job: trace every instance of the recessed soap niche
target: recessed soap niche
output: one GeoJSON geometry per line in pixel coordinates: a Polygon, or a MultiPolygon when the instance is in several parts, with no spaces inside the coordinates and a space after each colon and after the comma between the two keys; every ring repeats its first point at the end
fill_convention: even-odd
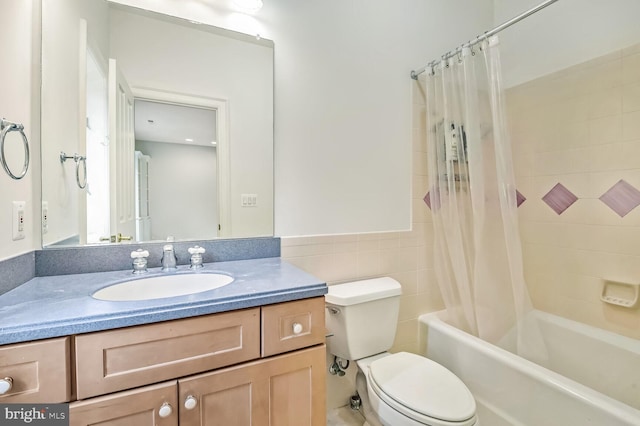
{"type": "Polygon", "coordinates": [[[640,283],[632,283],[609,280],[604,280],[603,290],[602,291],[601,300],[607,303],[633,309],[637,304],[640,291],[640,283]]]}

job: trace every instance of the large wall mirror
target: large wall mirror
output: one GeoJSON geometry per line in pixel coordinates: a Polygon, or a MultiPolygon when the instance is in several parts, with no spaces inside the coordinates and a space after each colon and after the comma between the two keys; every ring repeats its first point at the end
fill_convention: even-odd
{"type": "Polygon", "coordinates": [[[57,0],[42,2],[42,158],[43,246],[156,241],[172,237],[177,240],[273,236],[273,42],[210,26],[102,0],[57,0]]]}

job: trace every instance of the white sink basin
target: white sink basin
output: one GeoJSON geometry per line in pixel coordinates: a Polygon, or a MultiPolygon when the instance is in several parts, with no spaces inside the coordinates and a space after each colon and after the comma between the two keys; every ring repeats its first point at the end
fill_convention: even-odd
{"type": "Polygon", "coordinates": [[[110,301],[132,301],[149,300],[194,294],[222,287],[233,282],[233,278],[227,275],[215,273],[198,273],[196,274],[177,274],[152,276],[119,283],[103,288],[95,292],[92,297],[96,299],[110,301]]]}

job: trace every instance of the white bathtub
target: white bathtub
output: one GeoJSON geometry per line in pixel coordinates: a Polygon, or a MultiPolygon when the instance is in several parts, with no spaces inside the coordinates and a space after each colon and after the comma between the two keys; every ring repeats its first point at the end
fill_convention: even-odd
{"type": "MultiPolygon", "coordinates": [[[[640,426],[640,342],[543,312],[535,311],[549,355],[547,369],[468,334],[442,321],[438,312],[419,317],[426,336],[426,356],[447,367],[464,381],[477,399],[480,409],[506,424],[530,426],[568,426],[579,425],[608,426],[640,426]]],[[[490,425],[499,423],[495,419],[490,425]]]]}

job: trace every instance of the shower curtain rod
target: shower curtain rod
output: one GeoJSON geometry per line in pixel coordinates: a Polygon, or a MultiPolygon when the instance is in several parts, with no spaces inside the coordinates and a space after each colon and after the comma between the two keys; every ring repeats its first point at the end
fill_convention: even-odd
{"type": "Polygon", "coordinates": [[[489,31],[484,32],[482,35],[478,35],[474,41],[469,40],[467,43],[464,43],[459,47],[442,55],[441,59],[432,61],[425,66],[416,70],[411,71],[410,76],[412,79],[417,80],[419,75],[425,72],[429,68],[433,67],[441,62],[450,58],[461,52],[463,48],[470,47],[489,37],[494,35],[520,21],[558,1],[559,0],[548,0],[534,7],[489,31]]]}

